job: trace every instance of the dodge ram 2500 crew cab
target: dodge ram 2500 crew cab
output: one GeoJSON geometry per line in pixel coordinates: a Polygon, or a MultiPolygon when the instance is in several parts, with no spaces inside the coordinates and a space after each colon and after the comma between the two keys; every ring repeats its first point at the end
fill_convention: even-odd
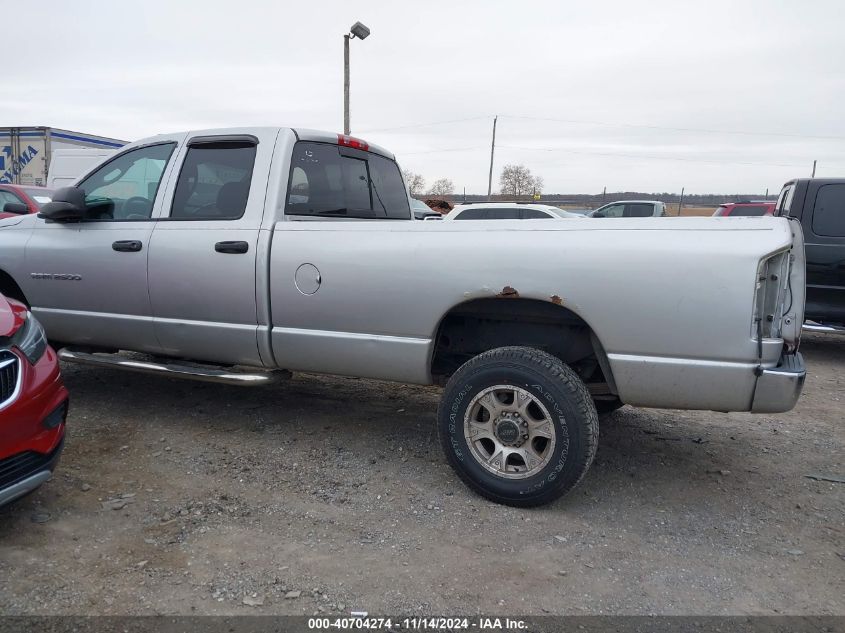
{"type": "Polygon", "coordinates": [[[652,407],[773,412],[789,410],[799,397],[805,372],[798,348],[804,305],[804,251],[800,225],[783,218],[621,218],[537,223],[516,221],[414,222],[407,191],[392,153],[355,138],[303,129],[251,128],[199,131],[159,136],[128,145],[73,187],[59,190],[40,214],[0,220],[0,291],[28,304],[67,360],[234,383],[257,384],[288,369],[446,386],[438,413],[440,438],[449,462],[470,487],[496,501],[523,506],[546,503],[572,488],[585,474],[597,449],[599,412],[627,404],[652,407]]]}

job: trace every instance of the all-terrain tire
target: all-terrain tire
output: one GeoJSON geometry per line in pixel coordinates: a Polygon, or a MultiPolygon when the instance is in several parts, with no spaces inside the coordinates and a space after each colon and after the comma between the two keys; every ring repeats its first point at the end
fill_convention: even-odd
{"type": "Polygon", "coordinates": [[[583,478],[592,462],[598,446],[598,416],[592,399],[583,381],[559,359],[543,351],[526,347],[502,347],[485,352],[466,362],[448,381],[438,409],[438,428],[440,440],[448,461],[462,480],[474,491],[498,503],[522,507],[537,506],[551,502],[571,490],[583,478]],[[524,478],[496,474],[482,464],[466,437],[465,428],[470,415],[470,405],[479,394],[499,385],[513,386],[540,402],[549,414],[554,432],[554,444],[541,468],[529,476],[529,467],[524,478]]]}

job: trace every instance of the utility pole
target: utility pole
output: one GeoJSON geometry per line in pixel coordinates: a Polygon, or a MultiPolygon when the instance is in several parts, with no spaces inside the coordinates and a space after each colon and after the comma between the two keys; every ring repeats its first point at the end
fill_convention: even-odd
{"type": "Polygon", "coordinates": [[[681,210],[683,202],[685,188],[683,186],[682,189],[678,206],[678,216],[682,215],[681,214],[681,210]]]}
{"type": "Polygon", "coordinates": [[[344,134],[348,136],[351,132],[350,127],[350,71],[349,48],[350,35],[348,33],[344,35],[344,134]]]}
{"type": "Polygon", "coordinates": [[[601,204],[603,205],[605,204],[606,194],[606,185],[603,189],[602,198],[601,204]]]}
{"type": "Polygon", "coordinates": [[[811,177],[815,177],[817,161],[815,159],[813,162],[812,174],[811,177]]]}
{"type": "Polygon", "coordinates": [[[348,136],[351,132],[350,121],[350,58],[349,47],[350,39],[357,38],[362,40],[367,38],[370,34],[370,29],[360,22],[356,22],[350,29],[349,33],[344,34],[344,135],[348,136]]]}
{"type": "Polygon", "coordinates": [[[769,194],[769,190],[767,187],[766,189],[765,198],[768,199],[769,194]]]}
{"type": "Polygon", "coordinates": [[[494,158],[497,118],[497,117],[496,115],[494,118],[492,135],[491,154],[489,173],[488,182],[488,191],[487,198],[489,202],[491,200],[492,188],[492,181],[494,158]]]}

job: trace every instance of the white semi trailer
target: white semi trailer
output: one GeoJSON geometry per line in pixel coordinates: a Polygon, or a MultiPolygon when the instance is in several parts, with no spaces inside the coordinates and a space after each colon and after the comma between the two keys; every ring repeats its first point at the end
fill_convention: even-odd
{"type": "Polygon", "coordinates": [[[53,153],[56,149],[86,149],[115,150],[126,144],[124,140],[115,139],[50,127],[0,127],[0,183],[43,186],[48,184],[48,174],[53,153]]]}

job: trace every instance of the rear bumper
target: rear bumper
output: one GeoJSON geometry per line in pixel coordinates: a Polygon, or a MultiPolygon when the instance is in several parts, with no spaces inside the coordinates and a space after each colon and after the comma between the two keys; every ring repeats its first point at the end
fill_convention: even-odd
{"type": "Polygon", "coordinates": [[[803,388],[806,375],[806,370],[803,359],[800,353],[782,355],[777,366],[769,369],[763,369],[762,373],[758,376],[751,409],[752,413],[777,413],[791,410],[797,402],[803,388]]]}
{"type": "Polygon", "coordinates": [[[59,461],[64,443],[64,436],[61,441],[49,454],[41,455],[30,451],[13,456],[0,461],[0,473],[2,473],[3,482],[0,486],[0,507],[35,490],[50,478],[59,461]]]}

